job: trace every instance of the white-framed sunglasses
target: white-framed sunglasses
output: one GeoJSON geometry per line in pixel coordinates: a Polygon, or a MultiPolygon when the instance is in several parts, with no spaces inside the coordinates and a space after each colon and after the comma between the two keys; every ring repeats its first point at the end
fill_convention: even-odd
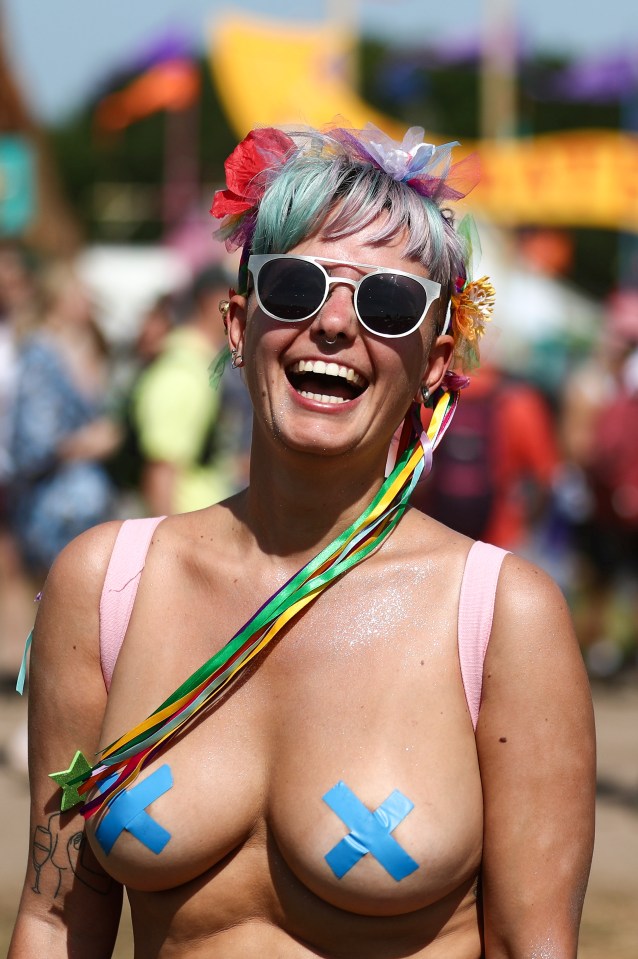
{"type": "Polygon", "coordinates": [[[248,260],[248,269],[252,275],[257,301],[262,311],[271,318],[288,323],[301,322],[314,316],[327,301],[332,283],[346,284],[352,287],[355,313],[362,326],[374,335],[387,338],[403,337],[415,331],[422,323],[432,303],[440,297],[441,284],[428,278],[395,269],[326,258],[291,254],[252,254],[248,260]],[[323,264],[351,267],[368,272],[359,280],[328,274],[323,264]]]}

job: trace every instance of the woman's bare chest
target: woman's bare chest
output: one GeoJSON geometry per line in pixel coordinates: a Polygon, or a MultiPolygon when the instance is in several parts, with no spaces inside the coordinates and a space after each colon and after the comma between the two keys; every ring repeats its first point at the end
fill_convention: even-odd
{"type": "Polygon", "coordinates": [[[334,589],[279,638],[235,688],[142,774],[141,781],[156,784],[139,791],[140,812],[170,836],[160,851],[153,850],[143,832],[122,828],[108,855],[98,851],[105,866],[118,878],[140,889],[168,889],[209,873],[217,877],[220,866],[265,835],[298,883],[334,906],[369,915],[406,913],[438,899],[476,870],[480,856],[481,812],[480,787],[471,727],[467,718],[448,613],[433,611],[425,622],[409,591],[393,585],[362,597],[354,590],[334,589]]]}

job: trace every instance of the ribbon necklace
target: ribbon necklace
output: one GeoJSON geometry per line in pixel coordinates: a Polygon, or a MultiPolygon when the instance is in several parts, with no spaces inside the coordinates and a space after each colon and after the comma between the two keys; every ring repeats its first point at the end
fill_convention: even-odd
{"type": "Polygon", "coordinates": [[[417,406],[406,417],[391,464],[392,469],[374,499],[358,518],[268,599],[223,647],[188,678],[147,718],[97,754],[99,760],[93,767],[79,750],[68,770],[49,775],[63,788],[61,812],[83,803],[81,814],[88,819],[110,804],[184,727],[216,700],[219,694],[278,633],[333,582],[378,549],[403,516],[412,492],[423,472],[430,469],[432,451],[440,441],[451,420],[458,401],[458,391],[445,391],[438,402],[427,430],[423,431],[417,406]],[[86,802],[84,796],[109,779],[113,780],[98,794],[86,802]]]}

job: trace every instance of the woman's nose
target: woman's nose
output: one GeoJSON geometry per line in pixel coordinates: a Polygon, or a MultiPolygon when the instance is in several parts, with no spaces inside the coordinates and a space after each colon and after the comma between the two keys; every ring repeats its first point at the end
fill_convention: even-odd
{"type": "Polygon", "coordinates": [[[323,306],[313,319],[310,330],[317,335],[321,335],[327,340],[336,340],[337,337],[351,339],[356,335],[358,321],[356,315],[354,305],[354,290],[346,283],[332,286],[328,297],[323,306]]]}

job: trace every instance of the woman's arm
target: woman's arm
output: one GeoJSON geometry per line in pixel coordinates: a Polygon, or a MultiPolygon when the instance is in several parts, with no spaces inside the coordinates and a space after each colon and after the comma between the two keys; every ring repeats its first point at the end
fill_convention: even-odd
{"type": "Polygon", "coordinates": [[[595,734],[589,685],[564,598],[554,583],[540,570],[513,556],[506,558],[498,587],[493,629],[485,664],[483,698],[477,732],[485,811],[482,886],[486,959],[576,959],[580,917],[590,868],[594,831],[595,779],[595,734]]]}
{"type": "Polygon", "coordinates": [[[29,771],[31,787],[31,812],[29,857],[20,908],[8,959],[32,959],[39,955],[48,959],[104,959],[111,956],[118,927],[122,896],[121,887],[102,870],[86,841],[83,818],[75,808],[62,815],[59,811],[61,791],[49,777],[50,772],[67,769],[78,749],[89,759],[96,753],[106,702],[106,693],[99,660],[98,619],[99,599],[106,568],[118,526],[114,523],[95,528],[77,538],[60,555],[49,574],[38,612],[32,648],[29,687],[29,771]]]}
{"type": "Polygon", "coordinates": [[[58,458],[63,461],[80,460],[104,460],[111,456],[117,451],[122,439],[122,431],[115,421],[105,416],[101,416],[65,436],[58,445],[56,450],[58,458]]]}

